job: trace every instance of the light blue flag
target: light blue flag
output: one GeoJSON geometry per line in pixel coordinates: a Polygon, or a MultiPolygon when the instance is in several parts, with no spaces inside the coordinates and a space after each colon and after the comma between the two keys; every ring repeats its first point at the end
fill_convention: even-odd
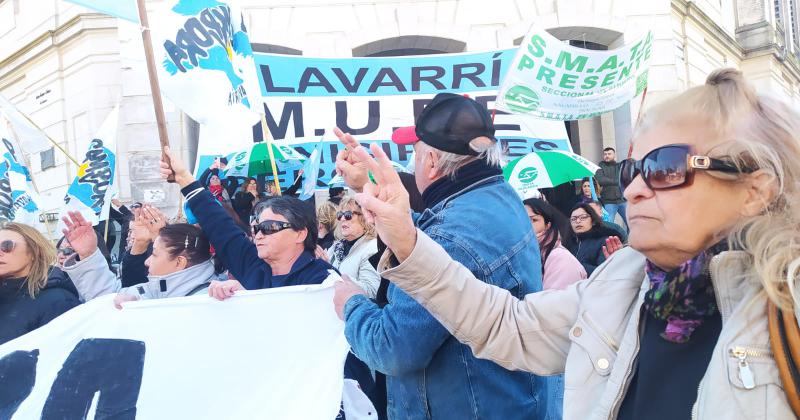
{"type": "Polygon", "coordinates": [[[306,162],[303,169],[305,177],[300,198],[302,200],[306,200],[312,197],[316,189],[319,172],[320,161],[321,159],[323,139],[321,138],[320,140],[306,162]]]}
{"type": "Polygon", "coordinates": [[[5,121],[0,120],[0,220],[11,221],[32,225],[38,221],[39,209],[37,204],[39,198],[32,183],[32,179],[28,169],[21,160],[21,150],[14,137],[8,128],[5,121]]]}
{"type": "Polygon", "coordinates": [[[137,4],[135,0],[65,0],[65,1],[76,4],[116,17],[136,23],[140,23],[137,4]]]}

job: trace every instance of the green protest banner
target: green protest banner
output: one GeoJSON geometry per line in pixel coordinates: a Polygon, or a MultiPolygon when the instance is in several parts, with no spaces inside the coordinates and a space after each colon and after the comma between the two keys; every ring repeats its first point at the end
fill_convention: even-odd
{"type": "Polygon", "coordinates": [[[540,118],[563,121],[589,118],[615,109],[623,105],[642,92],[646,87],[653,40],[653,32],[648,32],[638,40],[615,50],[599,51],[577,48],[557,39],[541,28],[534,27],[524,39],[497,95],[497,107],[508,112],[530,115],[540,118]]]}

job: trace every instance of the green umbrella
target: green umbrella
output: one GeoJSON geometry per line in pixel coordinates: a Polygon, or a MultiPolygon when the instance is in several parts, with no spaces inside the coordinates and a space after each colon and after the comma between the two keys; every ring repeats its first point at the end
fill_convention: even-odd
{"type": "Polygon", "coordinates": [[[545,151],[531,153],[511,161],[503,168],[504,177],[515,190],[522,196],[527,196],[530,191],[541,188],[553,187],[568,182],[581,179],[585,177],[593,177],[599,167],[581,156],[570,152],[562,151],[545,151]]]}
{"type": "MultiPolygon", "coordinates": [[[[267,143],[266,142],[256,143],[247,150],[236,152],[228,156],[228,163],[223,175],[237,177],[252,177],[262,174],[272,174],[272,168],[267,143]]],[[[276,163],[296,165],[301,164],[307,159],[291,147],[276,141],[272,141],[272,148],[276,163]]]]}

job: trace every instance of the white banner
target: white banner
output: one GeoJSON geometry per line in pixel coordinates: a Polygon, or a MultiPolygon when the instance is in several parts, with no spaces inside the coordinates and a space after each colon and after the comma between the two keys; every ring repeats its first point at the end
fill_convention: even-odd
{"type": "Polygon", "coordinates": [[[112,294],[79,306],[33,332],[0,346],[0,411],[0,418],[23,419],[230,419],[275,419],[330,420],[336,417],[342,400],[343,366],[349,348],[343,333],[343,324],[333,310],[333,288],[325,286],[297,286],[266,290],[240,292],[229,300],[219,301],[203,296],[131,302],[118,311],[112,304],[112,294]]]}
{"type": "Polygon", "coordinates": [[[641,39],[614,50],[598,51],[574,47],[554,37],[542,28],[534,27],[525,38],[514,59],[497,96],[497,107],[506,111],[546,119],[563,121],[589,118],[615,109],[623,105],[642,92],[647,85],[647,78],[653,40],[653,32],[648,32],[641,39]]]}
{"type": "Polygon", "coordinates": [[[20,153],[26,153],[30,154],[44,151],[54,146],[47,138],[44,132],[37,128],[28,117],[24,114],[12,103],[0,94],[0,114],[4,115],[11,125],[12,130],[16,137],[21,149],[20,153]]]}

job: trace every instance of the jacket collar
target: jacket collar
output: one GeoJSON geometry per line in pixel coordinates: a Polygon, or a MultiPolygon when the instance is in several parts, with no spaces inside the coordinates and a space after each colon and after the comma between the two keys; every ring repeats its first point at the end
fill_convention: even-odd
{"type": "Polygon", "coordinates": [[[4,300],[11,299],[15,298],[21,294],[27,294],[27,289],[25,286],[25,278],[11,278],[9,279],[4,279],[0,280],[0,300],[4,300]]]}
{"type": "Polygon", "coordinates": [[[314,255],[310,252],[304,250],[296,260],[291,267],[290,272],[285,275],[287,276],[291,276],[300,271],[310,264],[316,259],[314,255]]]}
{"type": "Polygon", "coordinates": [[[469,163],[457,169],[453,177],[445,177],[438,180],[429,186],[422,194],[422,200],[427,208],[435,208],[456,196],[462,194],[470,189],[475,185],[487,180],[502,176],[502,172],[499,167],[491,166],[482,160],[479,160],[469,163]]]}
{"type": "Polygon", "coordinates": [[[726,321],[751,287],[760,287],[752,273],[752,257],[748,252],[739,250],[729,250],[721,253],[713,257],[709,265],[709,269],[717,303],[723,323],[726,321]]]}
{"type": "Polygon", "coordinates": [[[174,288],[185,283],[192,283],[201,284],[208,281],[214,273],[214,265],[211,259],[207,261],[179,271],[163,276],[148,276],[148,283],[152,283],[162,281],[162,280],[166,282],[168,288],[174,288]]]}

